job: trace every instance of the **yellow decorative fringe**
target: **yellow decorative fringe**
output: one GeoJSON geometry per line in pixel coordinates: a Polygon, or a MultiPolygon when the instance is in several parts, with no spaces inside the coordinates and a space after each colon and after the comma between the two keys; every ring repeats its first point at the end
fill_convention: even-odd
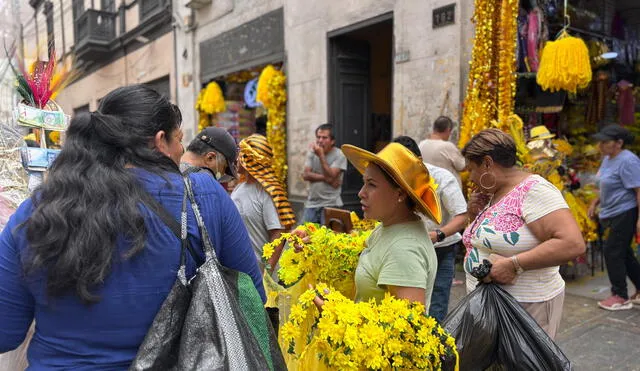
{"type": "Polygon", "coordinates": [[[267,110],[267,139],[272,148],[274,157],[274,161],[273,165],[275,174],[282,183],[286,185],[287,170],[286,129],[286,104],[287,100],[286,85],[286,77],[283,72],[276,69],[271,65],[267,65],[262,72],[258,80],[257,93],[257,101],[261,103],[267,110]]]}
{"type": "Polygon", "coordinates": [[[537,76],[537,82],[543,89],[552,91],[565,90],[572,93],[576,93],[577,89],[581,89],[586,88],[592,79],[592,71],[590,61],[588,48],[582,39],[571,36],[564,30],[556,41],[550,41],[546,43],[542,51],[540,66],[537,76]]]}

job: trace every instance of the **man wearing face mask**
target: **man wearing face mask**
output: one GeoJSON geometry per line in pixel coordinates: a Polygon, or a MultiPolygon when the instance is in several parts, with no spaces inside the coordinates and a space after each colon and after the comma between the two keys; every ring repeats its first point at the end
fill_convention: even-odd
{"type": "Polygon", "coordinates": [[[184,173],[203,171],[208,171],[221,183],[225,183],[237,177],[236,162],[238,154],[238,149],[234,139],[224,128],[214,127],[208,127],[198,133],[188,146],[181,159],[180,169],[184,173]]]}

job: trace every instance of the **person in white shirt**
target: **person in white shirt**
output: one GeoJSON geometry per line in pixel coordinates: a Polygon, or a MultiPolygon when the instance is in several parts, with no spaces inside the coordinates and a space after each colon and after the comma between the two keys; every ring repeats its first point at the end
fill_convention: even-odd
{"type": "Polygon", "coordinates": [[[443,168],[451,172],[455,177],[461,186],[461,179],[459,174],[466,166],[465,160],[458,148],[449,139],[454,125],[452,120],[448,117],[440,116],[433,122],[433,130],[430,137],[420,142],[419,147],[424,162],[443,168]]]}
{"type": "MultiPolygon", "coordinates": [[[[254,134],[241,141],[239,145],[238,170],[240,177],[240,183],[236,186],[231,195],[247,229],[255,254],[262,270],[265,266],[262,261],[263,246],[279,237],[281,233],[291,228],[295,223],[295,215],[288,200],[285,188],[275,175],[273,168],[273,152],[265,136],[254,134]]],[[[282,243],[276,250],[267,263],[267,267],[270,272],[274,271],[282,251],[282,243]]]]}
{"type": "MultiPolygon", "coordinates": [[[[430,239],[434,244],[438,262],[438,266],[429,311],[429,315],[435,318],[438,322],[442,322],[447,314],[451,287],[455,272],[455,263],[456,247],[462,239],[460,232],[464,227],[467,219],[467,205],[460,186],[453,175],[449,171],[425,162],[428,171],[438,185],[436,191],[442,207],[442,219],[440,225],[429,219],[423,219],[429,232],[430,239]]],[[[420,157],[420,151],[416,142],[408,136],[399,136],[392,141],[405,146],[417,156],[420,157]]]]}

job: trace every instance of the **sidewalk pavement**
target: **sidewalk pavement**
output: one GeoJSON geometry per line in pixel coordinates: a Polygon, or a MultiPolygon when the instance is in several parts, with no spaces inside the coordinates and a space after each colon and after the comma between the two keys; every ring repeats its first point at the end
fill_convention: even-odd
{"type": "MultiPolygon", "coordinates": [[[[589,272],[586,276],[567,282],[562,322],[555,342],[560,346],[572,363],[574,371],[596,371],[605,370],[640,371],[640,306],[636,306],[630,310],[613,312],[604,310],[597,306],[597,301],[604,299],[609,296],[609,283],[606,272],[598,272],[592,277],[589,272]]],[[[465,294],[465,285],[452,286],[450,305],[449,309],[453,308],[465,294]]],[[[464,282],[464,273],[458,271],[455,277],[464,282]]],[[[633,285],[629,281],[629,289],[631,295],[635,292],[633,285]]]]}

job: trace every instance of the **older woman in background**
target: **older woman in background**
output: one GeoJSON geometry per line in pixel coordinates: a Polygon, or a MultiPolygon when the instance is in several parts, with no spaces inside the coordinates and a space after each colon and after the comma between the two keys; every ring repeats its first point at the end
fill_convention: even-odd
{"type": "Polygon", "coordinates": [[[610,125],[605,127],[593,137],[599,144],[599,148],[604,158],[597,175],[600,190],[600,194],[592,203],[589,210],[589,216],[593,218],[597,215],[595,207],[600,206],[599,216],[602,224],[609,229],[604,248],[605,260],[608,274],[611,285],[611,297],[597,303],[600,307],[607,310],[622,310],[631,309],[635,303],[640,305],[640,264],[634,255],[631,245],[634,235],[640,236],[640,220],[638,216],[638,209],[640,205],[640,160],[637,155],[626,149],[625,145],[631,144],[634,138],[628,130],[618,125],[610,125]],[[629,297],[627,290],[627,276],[636,288],[635,294],[629,297]]]}

